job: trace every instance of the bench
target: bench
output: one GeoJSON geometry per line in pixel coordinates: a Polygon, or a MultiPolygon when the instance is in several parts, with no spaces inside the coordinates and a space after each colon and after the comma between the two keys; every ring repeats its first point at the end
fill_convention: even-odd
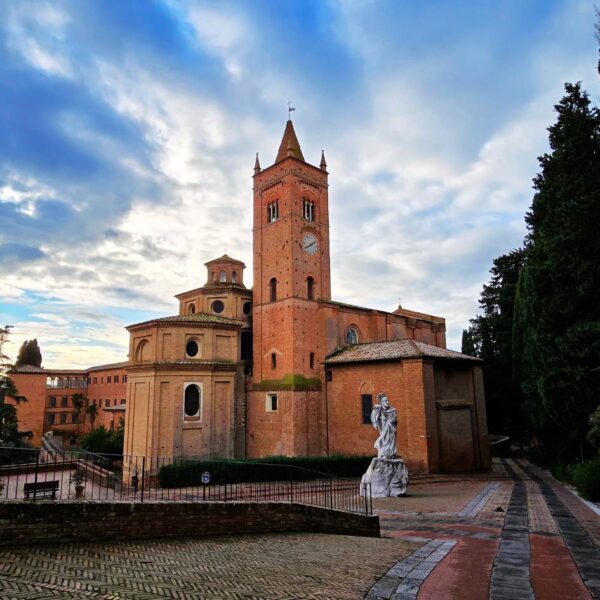
{"type": "Polygon", "coordinates": [[[58,479],[53,481],[31,482],[24,484],[24,491],[25,499],[30,499],[33,495],[33,498],[42,497],[56,499],[56,495],[59,488],[59,483],[58,479]]]}

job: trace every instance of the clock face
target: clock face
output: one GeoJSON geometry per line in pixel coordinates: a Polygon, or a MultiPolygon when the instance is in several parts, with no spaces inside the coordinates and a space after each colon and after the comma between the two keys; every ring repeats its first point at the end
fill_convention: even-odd
{"type": "Polygon", "coordinates": [[[309,255],[313,255],[317,252],[318,246],[317,240],[315,236],[309,233],[304,235],[302,243],[303,248],[309,255]]]}

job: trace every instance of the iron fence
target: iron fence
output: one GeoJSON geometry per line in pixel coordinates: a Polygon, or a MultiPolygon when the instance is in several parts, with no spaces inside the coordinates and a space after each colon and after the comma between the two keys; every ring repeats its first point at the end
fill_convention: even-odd
{"type": "Polygon", "coordinates": [[[210,470],[206,469],[201,460],[158,457],[100,454],[81,451],[0,448],[0,500],[24,500],[39,501],[82,500],[142,502],[146,501],[275,502],[297,503],[368,515],[372,514],[372,506],[370,485],[361,483],[357,478],[344,478],[288,464],[242,461],[210,461],[210,470]]]}

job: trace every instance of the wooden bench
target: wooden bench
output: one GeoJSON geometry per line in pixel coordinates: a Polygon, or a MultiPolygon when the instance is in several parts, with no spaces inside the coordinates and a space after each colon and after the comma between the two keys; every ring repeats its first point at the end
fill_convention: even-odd
{"type": "Polygon", "coordinates": [[[43,498],[43,497],[56,499],[56,495],[59,488],[59,483],[58,479],[53,481],[31,482],[24,484],[24,491],[25,499],[36,498],[38,497],[43,498]]]}

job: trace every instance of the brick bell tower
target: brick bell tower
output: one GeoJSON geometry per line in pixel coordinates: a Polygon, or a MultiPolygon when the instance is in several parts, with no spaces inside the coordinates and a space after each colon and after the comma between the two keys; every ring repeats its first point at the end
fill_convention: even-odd
{"type": "Polygon", "coordinates": [[[323,398],[325,341],[318,300],[331,300],[327,164],[322,154],[319,168],[305,161],[292,121],[288,120],[274,164],[262,170],[257,156],[254,171],[254,219],[253,238],[254,260],[253,317],[253,373],[248,395],[248,426],[247,453],[249,457],[276,455],[319,455],[325,453],[325,414],[323,398]]]}

